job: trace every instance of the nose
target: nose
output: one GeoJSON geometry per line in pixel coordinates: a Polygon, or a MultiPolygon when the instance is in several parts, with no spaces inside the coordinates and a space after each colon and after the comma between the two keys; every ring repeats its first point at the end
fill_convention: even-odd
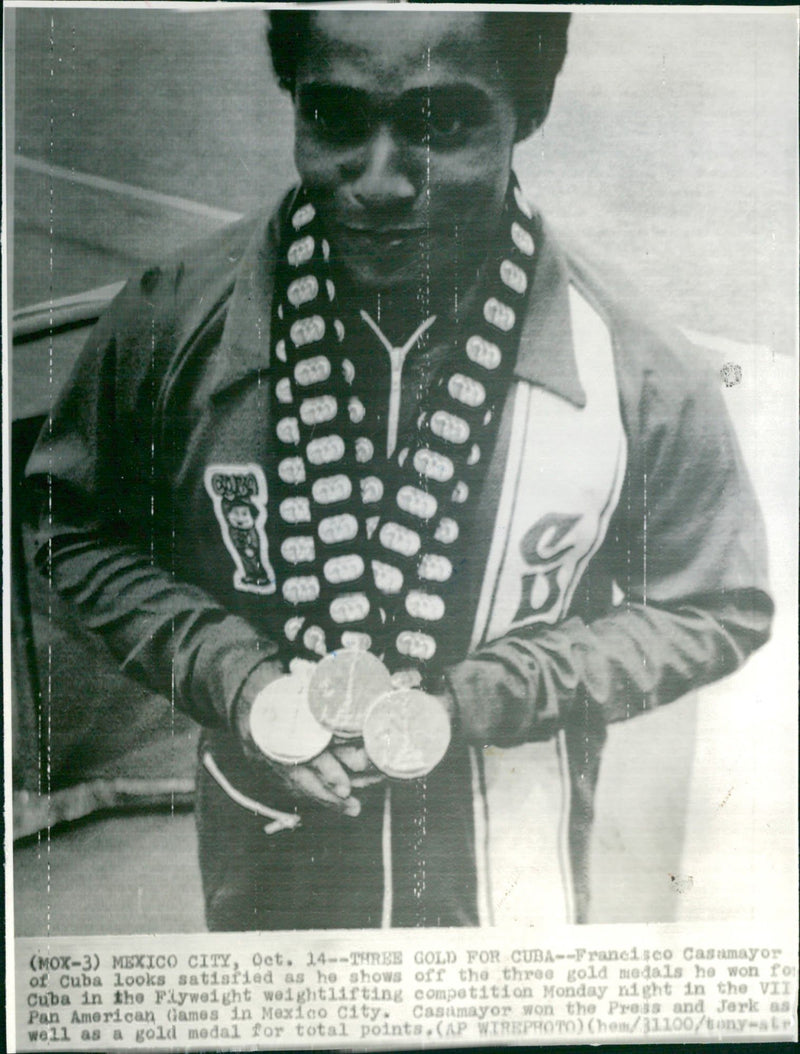
{"type": "Polygon", "coordinates": [[[416,195],[416,189],[403,155],[403,146],[397,140],[389,127],[380,126],[365,146],[357,164],[354,168],[351,192],[357,203],[366,209],[377,210],[400,205],[413,201],[416,195]]]}

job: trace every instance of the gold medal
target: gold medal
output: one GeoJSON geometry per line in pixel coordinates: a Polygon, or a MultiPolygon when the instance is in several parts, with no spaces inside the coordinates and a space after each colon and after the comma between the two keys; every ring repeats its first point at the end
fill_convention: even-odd
{"type": "Polygon", "coordinates": [[[390,691],[375,700],[364,718],[363,734],[365,749],[373,764],[388,776],[398,779],[414,779],[426,775],[442,760],[449,746],[451,732],[449,716],[443,703],[436,697],[418,689],[403,688],[390,691]]]}
{"type": "Polygon", "coordinates": [[[278,678],[259,692],[252,706],[250,716],[250,729],[252,738],[264,755],[274,761],[284,764],[301,764],[313,759],[327,747],[332,737],[330,730],[320,725],[309,708],[308,699],[309,676],[307,669],[298,669],[291,674],[278,678]]]}
{"type": "Polygon", "coordinates": [[[361,735],[366,711],[374,700],[391,689],[392,685],[389,672],[380,660],[366,651],[354,649],[345,649],[321,660],[312,673],[308,691],[308,699],[311,712],[320,724],[342,738],[353,738],[361,735]]]}

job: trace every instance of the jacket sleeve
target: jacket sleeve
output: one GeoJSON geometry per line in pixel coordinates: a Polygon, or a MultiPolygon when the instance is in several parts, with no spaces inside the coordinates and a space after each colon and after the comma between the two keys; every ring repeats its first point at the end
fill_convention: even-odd
{"type": "Polygon", "coordinates": [[[603,547],[592,562],[567,618],[559,625],[525,627],[488,644],[448,671],[448,680],[464,734],[471,742],[507,746],[551,736],[560,727],[576,721],[602,725],[627,718],[669,702],[694,689],[730,674],[769,637],[773,605],[766,591],[766,553],[762,519],[719,391],[707,380],[677,387],[667,379],[647,376],[628,420],[629,462],[623,494],[603,547]],[[615,584],[619,602],[598,604],[588,601],[592,578],[615,584]]]}
{"type": "MultiPolygon", "coordinates": [[[[157,396],[161,350],[175,346],[175,323],[168,294],[154,294],[152,276],[130,282],[94,330],[70,380],[47,421],[27,467],[27,475],[38,496],[40,510],[36,562],[53,591],[63,596],[84,627],[101,635],[125,672],[168,698],[201,723],[214,726],[229,721],[239,690],[251,671],[277,654],[276,645],[259,637],[247,621],[234,616],[203,591],[183,581],[156,561],[152,517],[148,512],[156,484],[151,478],[154,446],[153,409],[157,396]]],[[[158,287],[172,289],[172,276],[158,287]]]]}

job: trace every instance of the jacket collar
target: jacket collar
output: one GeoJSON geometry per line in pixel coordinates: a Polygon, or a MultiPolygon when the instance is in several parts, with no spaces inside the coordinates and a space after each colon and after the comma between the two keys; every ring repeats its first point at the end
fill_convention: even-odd
{"type": "Polygon", "coordinates": [[[212,397],[218,397],[247,376],[267,371],[270,363],[271,335],[271,306],[281,217],[285,204],[271,219],[258,222],[241,259],[231,295],[221,340],[210,367],[209,390],[212,397]]]}
{"type": "Polygon", "coordinates": [[[581,408],[586,405],[586,396],[579,377],[574,349],[569,297],[569,273],[566,259],[547,225],[540,221],[537,243],[537,259],[521,335],[515,374],[519,378],[549,391],[581,408]]]}
{"type": "MultiPolygon", "coordinates": [[[[545,389],[581,408],[585,405],[586,397],[578,374],[574,351],[569,302],[569,274],[566,260],[547,226],[540,222],[537,243],[537,258],[521,334],[519,352],[514,372],[518,378],[545,389]]],[[[248,375],[267,372],[270,362],[271,304],[279,234],[286,211],[291,208],[295,195],[293,191],[269,222],[259,222],[239,264],[220,345],[214,359],[209,387],[215,398],[248,375]]]]}

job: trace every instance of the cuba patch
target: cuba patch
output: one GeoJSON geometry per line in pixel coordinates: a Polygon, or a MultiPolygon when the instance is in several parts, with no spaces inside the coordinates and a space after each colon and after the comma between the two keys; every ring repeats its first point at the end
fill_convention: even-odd
{"type": "Polygon", "coordinates": [[[239,591],[261,594],[273,594],[276,589],[275,573],[269,561],[268,544],[265,528],[267,517],[267,484],[262,468],[254,464],[241,464],[233,465],[216,464],[207,466],[204,476],[205,488],[212,502],[224,543],[235,565],[233,580],[234,587],[239,591]]]}

